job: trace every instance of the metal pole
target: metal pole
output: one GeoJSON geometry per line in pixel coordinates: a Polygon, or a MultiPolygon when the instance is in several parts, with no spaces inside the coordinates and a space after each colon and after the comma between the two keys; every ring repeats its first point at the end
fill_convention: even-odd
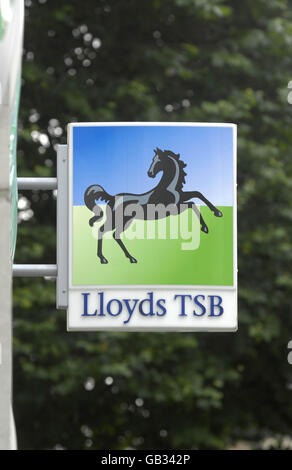
{"type": "Polygon", "coordinates": [[[32,265],[27,264],[21,265],[23,264],[14,264],[13,267],[13,277],[57,277],[57,265],[38,265],[30,264],[32,265]]]}
{"type": "Polygon", "coordinates": [[[53,190],[57,189],[57,178],[35,178],[19,177],[21,178],[17,178],[18,189],[21,190],[53,190]]]}

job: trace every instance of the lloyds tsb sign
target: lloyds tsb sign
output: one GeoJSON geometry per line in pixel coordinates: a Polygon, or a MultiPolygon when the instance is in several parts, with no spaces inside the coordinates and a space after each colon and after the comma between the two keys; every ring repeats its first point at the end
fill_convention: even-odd
{"type": "Polygon", "coordinates": [[[68,160],[68,254],[68,330],[233,331],[237,330],[236,166],[236,125],[230,124],[175,123],[80,123],[69,125],[68,160]]]}

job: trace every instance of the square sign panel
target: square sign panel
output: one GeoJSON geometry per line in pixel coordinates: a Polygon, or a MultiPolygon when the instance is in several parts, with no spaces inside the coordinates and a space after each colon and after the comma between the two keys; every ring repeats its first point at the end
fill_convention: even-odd
{"type": "Polygon", "coordinates": [[[68,188],[69,211],[68,230],[69,236],[68,257],[69,263],[68,330],[188,331],[235,331],[237,327],[236,168],[236,126],[232,124],[178,123],[75,123],[69,125],[69,163],[68,188]]]}

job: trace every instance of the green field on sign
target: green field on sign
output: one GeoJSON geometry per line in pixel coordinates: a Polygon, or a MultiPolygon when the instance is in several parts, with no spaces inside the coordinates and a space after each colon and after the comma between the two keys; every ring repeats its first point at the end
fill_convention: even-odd
{"type": "Polygon", "coordinates": [[[111,234],[107,234],[103,241],[103,255],[108,259],[108,264],[101,264],[96,254],[97,250],[97,226],[93,229],[89,226],[88,221],[92,214],[85,206],[73,206],[73,285],[137,285],[142,284],[159,285],[217,285],[228,286],[233,285],[233,208],[228,206],[218,207],[223,213],[223,218],[216,218],[205,205],[200,207],[201,213],[209,229],[209,234],[201,232],[197,219],[190,210],[176,217],[179,237],[175,239],[135,239],[133,234],[154,233],[164,236],[170,233],[170,225],[174,222],[173,216],[157,221],[138,221],[125,232],[123,240],[128,250],[137,260],[137,264],[131,264],[113,238],[111,234]]]}

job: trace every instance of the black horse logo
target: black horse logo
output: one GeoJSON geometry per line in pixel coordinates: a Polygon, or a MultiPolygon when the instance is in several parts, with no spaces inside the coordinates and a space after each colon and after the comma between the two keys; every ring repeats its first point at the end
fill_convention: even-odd
{"type": "Polygon", "coordinates": [[[97,221],[102,219],[104,215],[104,210],[98,205],[98,201],[102,201],[106,202],[105,209],[106,220],[98,231],[98,239],[97,254],[102,264],[108,263],[102,252],[102,238],[105,233],[114,230],[113,237],[119,245],[132,264],[138,262],[128,251],[121,239],[121,235],[130,225],[136,219],[142,219],[146,220],[152,218],[158,219],[167,215],[174,214],[179,214],[190,207],[200,219],[201,229],[204,233],[208,233],[208,228],[199,210],[196,205],[191,199],[198,198],[206,204],[216,217],[222,217],[222,213],[208,200],[199,191],[182,191],[186,174],[184,170],[186,165],[180,158],[180,154],[176,154],[169,150],[161,150],[157,148],[148,172],[148,177],[155,178],[158,173],[162,171],[162,176],[157,186],[145,193],[141,194],[120,193],[115,196],[109,195],[100,185],[92,185],[87,188],[84,195],[85,206],[95,214],[89,221],[90,227],[97,221]],[[154,208],[162,205],[168,208],[167,214],[162,211],[163,216],[159,216],[159,211],[150,212],[147,209],[151,204],[154,208]],[[122,211],[122,223],[118,224],[118,220],[117,213],[122,211]],[[136,207],[136,210],[126,211],[129,205],[136,207]],[[154,217],[148,213],[156,215],[154,217]]]}

